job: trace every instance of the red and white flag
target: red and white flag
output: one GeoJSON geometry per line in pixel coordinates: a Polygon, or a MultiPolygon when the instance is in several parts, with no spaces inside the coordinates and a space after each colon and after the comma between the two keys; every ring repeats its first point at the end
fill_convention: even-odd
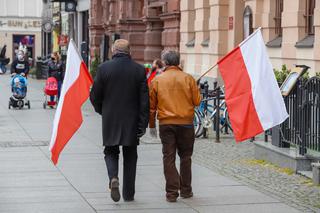
{"type": "Polygon", "coordinates": [[[56,165],[60,154],[63,149],[67,143],[72,137],[74,133],[78,130],[82,123],[82,116],[81,107],[88,98],[90,93],[90,88],[93,82],[91,77],[86,66],[81,57],[73,40],[71,40],[68,47],[66,69],[59,102],[54,118],[53,129],[50,145],[51,156],[52,162],[56,165]]]}
{"type": "Polygon", "coordinates": [[[268,129],[280,124],[288,118],[288,114],[278,85],[274,75],[272,65],[269,59],[261,33],[260,28],[238,46],[218,62],[219,69],[225,84],[225,98],[230,119],[236,141],[243,141],[257,135],[268,129]]]}

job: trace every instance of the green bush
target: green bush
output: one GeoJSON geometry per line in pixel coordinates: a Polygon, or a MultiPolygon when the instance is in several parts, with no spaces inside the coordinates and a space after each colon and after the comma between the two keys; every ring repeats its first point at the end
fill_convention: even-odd
{"type": "Polygon", "coordinates": [[[280,84],[281,85],[284,81],[290,72],[291,70],[287,68],[287,67],[284,63],[284,66],[283,64],[281,70],[275,69],[274,68],[274,73],[277,81],[279,85],[280,84]]]}
{"type": "Polygon", "coordinates": [[[97,53],[96,51],[95,54],[90,66],[90,73],[93,79],[95,78],[98,67],[100,65],[101,61],[100,62],[100,57],[97,53]]]}
{"type": "Polygon", "coordinates": [[[302,76],[303,80],[307,80],[311,77],[309,75],[309,71],[308,71],[302,76]]]}

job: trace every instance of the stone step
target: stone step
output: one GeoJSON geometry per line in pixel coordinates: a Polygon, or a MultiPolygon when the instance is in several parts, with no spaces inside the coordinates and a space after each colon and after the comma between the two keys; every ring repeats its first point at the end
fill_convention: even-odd
{"type": "Polygon", "coordinates": [[[297,171],[297,175],[298,174],[311,179],[313,178],[313,174],[312,171],[297,171]]]}

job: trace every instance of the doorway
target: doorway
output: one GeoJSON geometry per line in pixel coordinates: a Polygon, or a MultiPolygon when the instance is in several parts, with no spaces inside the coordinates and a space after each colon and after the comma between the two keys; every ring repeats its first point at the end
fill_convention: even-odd
{"type": "Polygon", "coordinates": [[[27,59],[28,59],[31,66],[33,66],[34,57],[35,51],[35,35],[13,35],[13,50],[12,54],[13,61],[16,57],[16,55],[19,50],[19,48],[23,48],[26,53],[27,59]]]}

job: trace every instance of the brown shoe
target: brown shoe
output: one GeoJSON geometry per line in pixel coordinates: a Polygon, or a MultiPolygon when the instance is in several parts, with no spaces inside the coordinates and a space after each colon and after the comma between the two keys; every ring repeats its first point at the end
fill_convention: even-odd
{"type": "Polygon", "coordinates": [[[191,192],[187,194],[180,193],[180,197],[185,198],[189,198],[193,197],[193,192],[191,192]]]}
{"type": "Polygon", "coordinates": [[[177,198],[175,197],[168,197],[166,198],[167,202],[176,202],[177,200],[177,198]]]}
{"type": "Polygon", "coordinates": [[[119,186],[119,182],[118,178],[112,178],[110,185],[111,193],[111,197],[114,202],[118,202],[119,201],[121,196],[120,195],[119,186]]]}

